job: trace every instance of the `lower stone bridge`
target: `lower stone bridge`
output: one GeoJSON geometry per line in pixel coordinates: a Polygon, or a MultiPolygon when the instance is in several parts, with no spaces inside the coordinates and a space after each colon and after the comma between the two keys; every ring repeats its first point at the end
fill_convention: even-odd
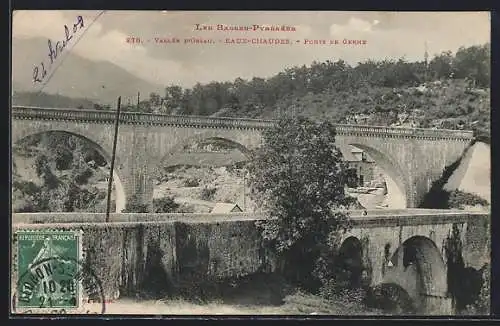
{"type": "MultiPolygon", "coordinates": [[[[276,270],[276,261],[263,246],[261,238],[255,226],[255,221],[264,218],[260,215],[244,213],[226,214],[111,214],[112,222],[104,223],[105,214],[83,213],[23,213],[13,215],[13,230],[26,229],[80,229],[84,232],[83,247],[86,260],[102,280],[106,297],[112,300],[142,289],[145,283],[155,277],[161,277],[155,286],[168,288],[189,275],[199,279],[221,279],[251,275],[260,272],[272,272],[276,270]]],[[[363,277],[372,286],[383,284],[395,284],[406,291],[420,311],[429,314],[451,311],[451,300],[448,295],[447,265],[444,244],[454,229],[458,229],[463,248],[461,253],[466,266],[478,270],[490,261],[490,213],[415,209],[392,211],[368,211],[366,217],[359,212],[352,212],[353,229],[341,235],[339,253],[349,253],[350,260],[359,259],[363,277]]]]}

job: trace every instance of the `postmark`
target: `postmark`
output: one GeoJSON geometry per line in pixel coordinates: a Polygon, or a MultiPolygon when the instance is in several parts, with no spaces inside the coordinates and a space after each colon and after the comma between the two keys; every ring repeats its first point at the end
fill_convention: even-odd
{"type": "Polygon", "coordinates": [[[14,249],[16,253],[13,266],[13,286],[12,313],[37,314],[105,313],[105,300],[101,283],[92,270],[82,259],[82,231],[36,230],[20,230],[14,234],[14,249]]]}

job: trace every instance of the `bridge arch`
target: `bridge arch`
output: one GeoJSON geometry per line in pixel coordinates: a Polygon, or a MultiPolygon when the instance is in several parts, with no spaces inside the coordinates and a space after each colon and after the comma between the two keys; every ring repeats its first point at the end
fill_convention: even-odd
{"type": "Polygon", "coordinates": [[[251,153],[250,144],[245,144],[244,139],[236,139],[239,137],[232,137],[216,130],[210,130],[210,131],[199,133],[192,136],[184,139],[173,146],[166,154],[161,157],[157,159],[156,167],[159,168],[163,166],[168,163],[169,158],[175,155],[183,152],[191,145],[198,143],[206,142],[211,141],[216,141],[234,148],[240,151],[244,156],[246,160],[250,159],[251,153]]]}
{"type": "Polygon", "coordinates": [[[349,141],[347,144],[365,151],[385,173],[385,178],[389,200],[389,207],[397,209],[407,208],[408,204],[408,188],[406,175],[400,167],[399,164],[392,159],[390,154],[376,148],[372,145],[364,144],[357,141],[349,141]]]}
{"type": "MultiPolygon", "coordinates": [[[[13,133],[12,138],[12,146],[22,141],[27,138],[43,134],[58,133],[76,137],[83,140],[91,145],[94,150],[96,150],[109,164],[111,161],[111,149],[106,149],[107,146],[103,146],[99,144],[98,140],[92,139],[93,137],[88,135],[84,135],[76,132],[71,132],[66,130],[54,129],[49,129],[51,130],[35,131],[31,130],[31,132],[26,130],[22,133],[13,133]]],[[[115,198],[116,212],[121,212],[125,208],[126,202],[126,194],[124,185],[116,168],[113,170],[113,178],[115,190],[115,198]]],[[[121,167],[121,160],[116,154],[115,161],[115,167],[121,167]]]]}
{"type": "Polygon", "coordinates": [[[447,268],[440,251],[434,242],[426,236],[413,236],[406,240],[395,252],[389,261],[383,283],[393,283],[402,287],[410,296],[417,306],[429,310],[429,303],[437,300],[448,302],[447,268]]]}
{"type": "Polygon", "coordinates": [[[227,135],[217,132],[210,131],[196,134],[181,141],[172,147],[167,154],[167,156],[172,154],[183,150],[192,144],[210,140],[215,140],[220,141],[226,144],[233,146],[249,157],[251,154],[250,146],[244,144],[240,139],[236,139],[227,135]]]}

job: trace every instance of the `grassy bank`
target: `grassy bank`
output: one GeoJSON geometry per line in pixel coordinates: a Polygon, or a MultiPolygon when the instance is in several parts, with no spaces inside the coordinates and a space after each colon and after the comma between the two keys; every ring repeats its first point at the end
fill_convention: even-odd
{"type": "Polygon", "coordinates": [[[213,300],[202,303],[194,303],[185,299],[140,300],[136,299],[121,299],[107,304],[106,313],[113,314],[174,314],[225,315],[225,314],[234,315],[244,314],[245,315],[275,315],[279,314],[292,315],[378,315],[383,314],[379,311],[367,308],[360,304],[352,303],[330,301],[314,295],[298,292],[288,295],[283,299],[284,303],[280,304],[263,303],[258,301],[252,302],[252,298],[247,298],[246,302],[243,300],[239,302],[228,302],[223,299],[213,300]]]}

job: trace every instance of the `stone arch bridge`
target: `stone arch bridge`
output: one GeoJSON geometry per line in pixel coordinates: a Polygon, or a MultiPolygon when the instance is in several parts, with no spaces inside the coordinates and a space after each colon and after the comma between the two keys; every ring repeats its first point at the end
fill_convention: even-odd
{"type": "Polygon", "coordinates": [[[358,259],[359,270],[359,277],[368,279],[370,285],[390,284],[395,285],[404,290],[412,301],[417,312],[440,314],[447,314],[453,310],[448,277],[450,272],[447,260],[446,243],[453,235],[454,231],[458,231],[458,239],[462,245],[462,251],[454,254],[461,254],[464,261],[464,267],[478,271],[490,262],[490,215],[486,212],[482,213],[444,210],[433,210],[418,209],[368,213],[375,216],[352,216],[354,227],[342,235],[339,242],[339,252],[351,251],[351,258],[358,259]]]}
{"type": "MultiPolygon", "coordinates": [[[[173,116],[125,112],[120,115],[120,122],[115,165],[114,178],[123,189],[121,199],[117,198],[117,209],[124,206],[124,202],[133,196],[150,205],[152,201],[154,182],[154,172],[175,153],[182,152],[186,146],[200,140],[211,139],[221,139],[231,143],[244,152],[258,147],[262,141],[262,131],[272,126],[274,122],[270,120],[181,116],[173,116]]],[[[395,189],[404,199],[403,207],[418,207],[434,181],[440,177],[446,167],[457,161],[473,140],[473,134],[469,131],[438,130],[346,125],[337,125],[337,144],[342,151],[346,151],[349,145],[353,145],[366,151],[386,173],[393,182],[395,189]]],[[[115,112],[69,109],[54,109],[14,106],[12,110],[12,140],[13,144],[28,136],[40,133],[55,131],[64,132],[84,138],[94,144],[96,149],[110,162],[113,143],[115,112]]]]}

